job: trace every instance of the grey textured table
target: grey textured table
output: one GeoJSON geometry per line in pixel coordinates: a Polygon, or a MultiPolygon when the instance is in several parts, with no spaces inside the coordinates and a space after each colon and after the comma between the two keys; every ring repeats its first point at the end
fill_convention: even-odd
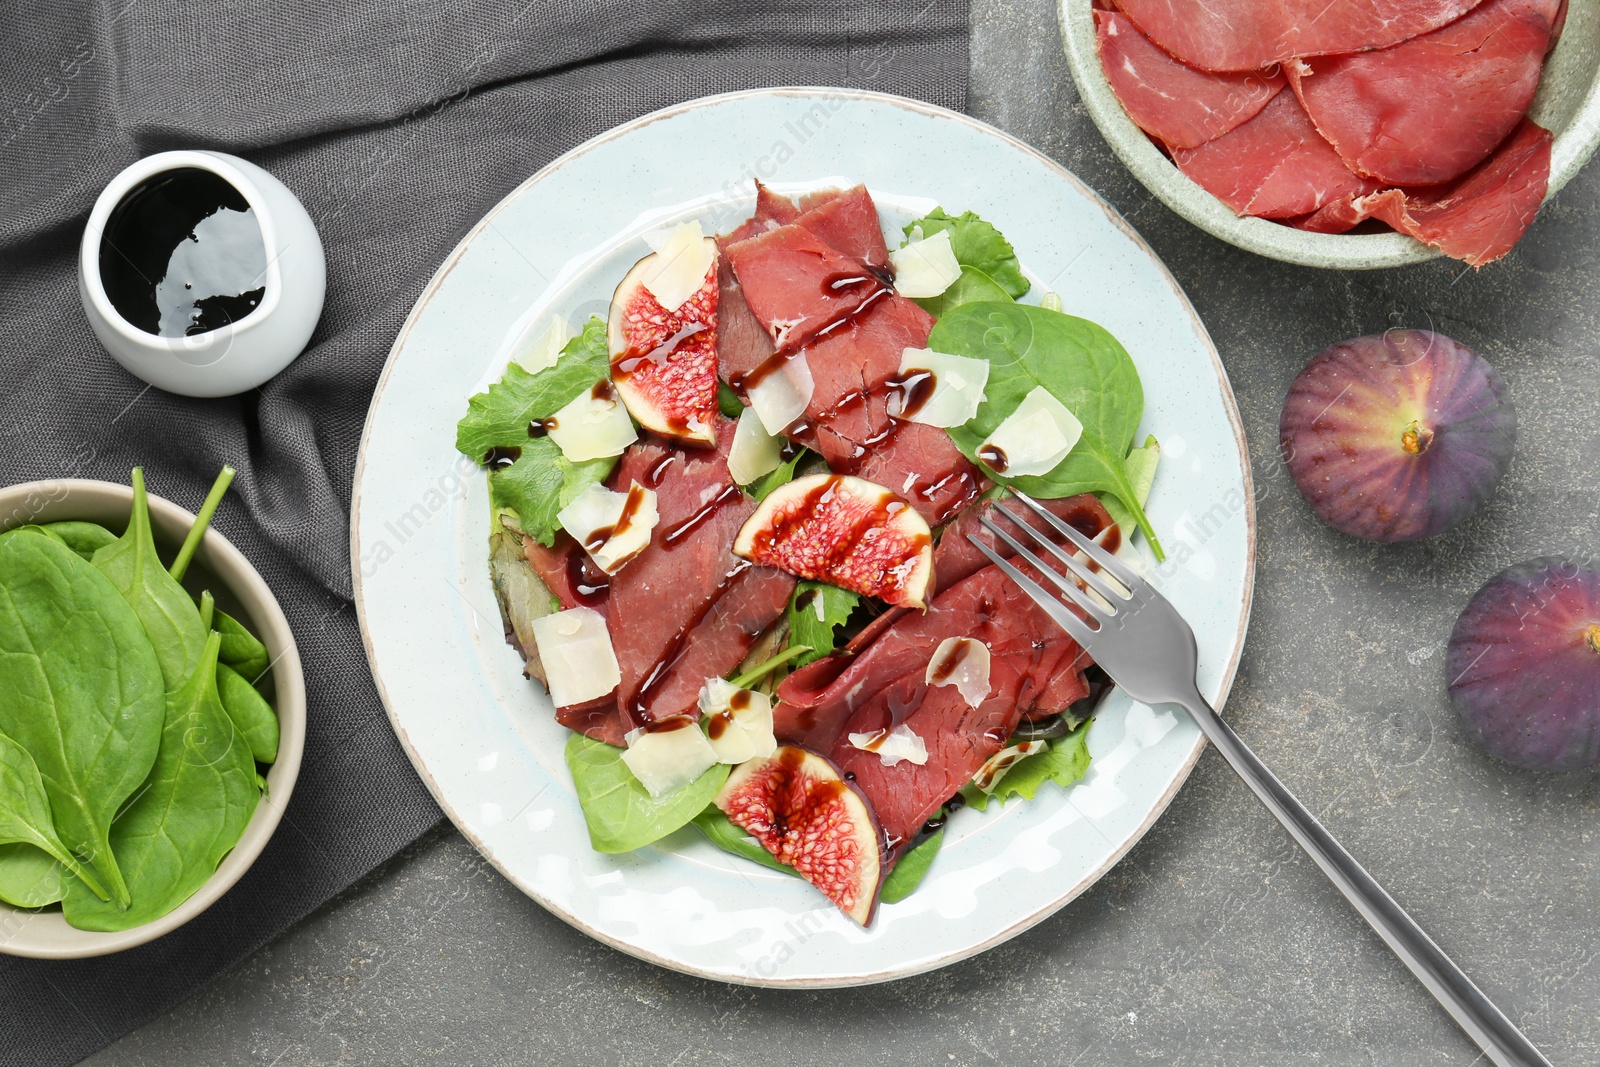
{"type": "MultiPolygon", "coordinates": [[[[1226,712],[1239,730],[1558,1065],[1600,1063],[1600,772],[1538,777],[1494,763],[1467,744],[1443,696],[1442,648],[1456,614],[1481,581],[1511,562],[1543,553],[1600,549],[1600,264],[1596,252],[1600,164],[1565,189],[1509,259],[1476,275],[1446,261],[1389,273],[1343,275],[1282,266],[1212,241],[1154,202],[1114,159],[1079,104],[1066,72],[1050,0],[974,0],[971,111],[1052,154],[1110,200],[1144,234],[1190,293],[1230,369],[1251,442],[1261,524],[1257,600],[1242,671],[1226,712]],[[1276,420],[1285,388],[1306,359],[1328,342],[1394,325],[1436,327],[1475,348],[1506,374],[1522,416],[1521,444],[1509,478],[1485,511],[1457,532],[1423,545],[1384,548],[1351,541],[1320,525],[1294,492],[1276,455],[1276,420]]],[[[1474,1063],[1475,1051],[1210,751],[1162,821],[1098,886],[1032,932],[973,960],[923,977],[861,990],[797,994],[721,986],[657,969],[594,943],[548,914],[499,877],[454,830],[443,827],[187,1003],[86,1061],[97,1066],[254,1064],[815,1064],[846,1063],[1461,1065],[1474,1063]]]]}

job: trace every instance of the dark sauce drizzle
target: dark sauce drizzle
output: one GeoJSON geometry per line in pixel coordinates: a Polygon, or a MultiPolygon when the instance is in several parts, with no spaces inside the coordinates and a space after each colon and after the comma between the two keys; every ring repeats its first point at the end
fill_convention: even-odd
{"type": "Polygon", "coordinates": [[[483,465],[493,471],[502,470],[511,466],[520,458],[522,451],[520,447],[514,446],[495,446],[486,451],[482,460],[483,465]]]}

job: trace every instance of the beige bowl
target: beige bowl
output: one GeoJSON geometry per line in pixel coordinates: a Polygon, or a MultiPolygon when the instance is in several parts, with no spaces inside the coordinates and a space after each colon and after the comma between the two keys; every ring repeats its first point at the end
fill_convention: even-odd
{"type": "MultiPolygon", "coordinates": [[[[304,680],[292,632],[281,608],[256,570],[227,539],[213,529],[203,539],[184,582],[190,589],[210,588],[220,608],[246,624],[266,646],[272,662],[269,678],[281,727],[278,759],[266,774],[268,789],[240,840],[211,878],[187,901],[159,920],[122,932],[95,932],[69,927],[58,910],[24,911],[0,903],[0,954],[52,959],[83,958],[113,953],[143,944],[172,931],[200,914],[234,885],[259,855],[282,818],[301,766],[306,720],[304,680]]],[[[92,521],[119,532],[126,527],[132,504],[132,490],[128,486],[90,480],[66,479],[21,484],[0,490],[0,531],[28,524],[69,520],[92,521]]],[[[194,520],[194,514],[151,494],[148,499],[155,541],[165,554],[175,552],[194,520]]]]}
{"type": "MultiPolygon", "coordinates": [[[[1290,263],[1336,269],[1367,269],[1392,267],[1436,259],[1440,252],[1399,233],[1340,235],[1310,233],[1264,219],[1242,218],[1182,173],[1127,115],[1106,80],[1098,57],[1092,0],[1058,0],[1058,10],[1068,63],[1080,96],[1094,121],[1116,154],[1150,191],[1181,216],[1220,239],[1253,252],[1290,263]]],[[[1570,0],[1567,22],[1558,45],[1548,59],[1530,116],[1555,134],[1547,202],[1579,171],[1600,141],[1600,0],[1570,0]]]]}

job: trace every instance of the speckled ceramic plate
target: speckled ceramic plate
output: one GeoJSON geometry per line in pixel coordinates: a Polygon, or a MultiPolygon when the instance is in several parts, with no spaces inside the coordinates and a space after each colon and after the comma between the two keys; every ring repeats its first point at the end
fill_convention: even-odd
{"type": "Polygon", "coordinates": [[[618,949],[683,972],[738,983],[816,988],[879,981],[940,967],[1020,934],[1073,899],[1117,861],[1159,816],[1197,759],[1203,738],[1182,713],[1109,696],[1091,732],[1092,771],[1070,792],[1047,785],[1035,802],[957,813],[924,885],[906,901],[882,907],[872,928],[860,930],[806,884],[716,851],[692,827],[630,855],[606,856],[590,850],[546,692],[521,677],[519,657],[504,641],[486,564],[487,492],[481,472],[453,449],[454,429],[469,396],[497,378],[521,337],[555,311],[577,322],[603,308],[624,270],[647,250],[639,235],[662,224],[700,217],[708,230],[724,230],[750,213],[756,175],[784,192],[852,180],[868,184],[890,228],[939,206],[982,213],[1014,242],[1036,288],[1060,292],[1069,311],[1097,319],[1121,339],[1140,367],[1147,396],[1146,426],[1166,447],[1149,511],[1171,555],[1156,580],[1193,623],[1201,646],[1200,688],[1220,707],[1237,666],[1252,592],[1254,512],[1245,446],[1231,390],[1205,330],[1171,276],[1137,235],[1077,179],[1032,149],[967,117],[910,100],[857,92],[788,88],[698,100],[624,125],[564,155],[508,196],[459,245],[426,289],[396,342],[370,411],[355,480],[352,532],[356,601],[372,667],[397,733],[422,777],[459,829],[518,887],[564,920],[618,949]]]}

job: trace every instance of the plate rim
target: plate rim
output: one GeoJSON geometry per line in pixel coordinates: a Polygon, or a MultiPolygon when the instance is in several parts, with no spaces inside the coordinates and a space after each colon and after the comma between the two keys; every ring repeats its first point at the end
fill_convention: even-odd
{"type": "Polygon", "coordinates": [[[386,357],[365,416],[352,477],[350,535],[352,597],[369,671],[391,726],[418,776],[455,828],[494,869],[547,912],[602,944],[665,969],[727,984],[769,988],[808,989],[845,988],[897,980],[949,966],[1004,943],[1054,915],[1096,883],[1146,835],[1184,785],[1208,742],[1200,733],[1169,787],[1159,796],[1147,817],[1105,860],[1050,903],[982,941],[928,960],[837,978],[773,977],[712,971],[662,955],[594,927],[542,895],[506,867],[445,799],[396,713],[376,661],[364,597],[360,535],[361,493],[374,417],[401,352],[418,320],[473,243],[530,187],[595,148],[667,118],[737,100],[770,97],[845,99],[887,105],[935,119],[958,122],[1034,159],[1078,190],[1145,254],[1174,293],[1208,351],[1240,460],[1246,532],[1242,607],[1231,655],[1221,674],[1215,708],[1224,709],[1236,678],[1247,636],[1254,596],[1257,537],[1256,497],[1249,450],[1232,382],[1205,324],[1164,261],[1120,213],[1076,175],[1049,156],[1001,129],[965,114],[908,97],[871,90],[822,86],[773,86],[701,96],[641,115],[592,137],[556,157],[505,194],[463,236],[436,269],[414,303],[386,357]]]}

